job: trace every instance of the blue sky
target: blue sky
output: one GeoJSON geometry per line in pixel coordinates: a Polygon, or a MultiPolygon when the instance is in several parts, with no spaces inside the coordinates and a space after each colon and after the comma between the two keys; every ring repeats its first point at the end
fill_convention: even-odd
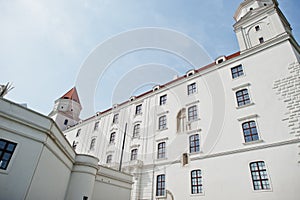
{"type": "MultiPolygon", "coordinates": [[[[238,46],[232,26],[234,23],[233,16],[236,9],[242,0],[212,0],[208,1],[198,0],[183,1],[175,0],[167,0],[163,1],[155,0],[60,0],[0,0],[0,54],[1,84],[12,81],[15,88],[5,97],[19,103],[27,103],[28,107],[47,115],[51,111],[54,101],[75,85],[76,79],[82,64],[95,47],[115,35],[133,29],[145,27],[160,27],[178,31],[192,38],[201,45],[212,59],[222,55],[227,55],[239,51],[238,46]]],[[[99,88],[108,88],[107,91],[96,91],[95,100],[95,110],[103,110],[111,105],[112,89],[115,85],[108,80],[119,79],[113,76],[123,76],[114,70],[117,65],[131,68],[147,63],[159,63],[172,67],[182,73],[190,67],[186,62],[179,58],[164,52],[146,50],[142,52],[136,52],[122,57],[112,65],[110,74],[99,82],[99,88]],[[178,70],[183,65],[182,71],[178,70]]],[[[299,12],[300,4],[299,0],[279,0],[280,7],[291,24],[296,41],[300,41],[300,17],[299,12]]]]}

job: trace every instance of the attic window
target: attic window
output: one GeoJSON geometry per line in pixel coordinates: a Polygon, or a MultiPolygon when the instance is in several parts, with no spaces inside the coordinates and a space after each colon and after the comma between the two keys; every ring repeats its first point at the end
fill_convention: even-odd
{"type": "Polygon", "coordinates": [[[186,74],[187,77],[191,76],[195,74],[195,70],[189,70],[186,74]]]}
{"type": "Polygon", "coordinates": [[[226,62],[226,60],[225,56],[220,56],[222,57],[217,58],[215,62],[216,64],[220,64],[224,62],[225,60],[226,62]]]}
{"type": "Polygon", "coordinates": [[[131,98],[130,96],[130,101],[136,100],[134,99],[137,97],[133,96],[131,98]]]}
{"type": "Polygon", "coordinates": [[[155,91],[161,88],[159,87],[161,86],[157,85],[155,86],[154,86],[152,90],[155,91]]]}

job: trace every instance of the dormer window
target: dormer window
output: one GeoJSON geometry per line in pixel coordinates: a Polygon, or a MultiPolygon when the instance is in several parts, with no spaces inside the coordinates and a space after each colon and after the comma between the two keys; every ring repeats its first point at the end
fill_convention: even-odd
{"type": "Polygon", "coordinates": [[[186,74],[187,77],[191,76],[195,74],[195,70],[193,69],[191,70],[189,70],[186,74]]]}
{"type": "Polygon", "coordinates": [[[256,27],[255,25],[255,30],[258,31],[260,30],[260,26],[258,24],[256,27]]]}
{"type": "Polygon", "coordinates": [[[226,57],[224,56],[220,56],[222,57],[217,58],[215,61],[216,64],[220,64],[224,62],[225,60],[226,62],[226,57]]]}

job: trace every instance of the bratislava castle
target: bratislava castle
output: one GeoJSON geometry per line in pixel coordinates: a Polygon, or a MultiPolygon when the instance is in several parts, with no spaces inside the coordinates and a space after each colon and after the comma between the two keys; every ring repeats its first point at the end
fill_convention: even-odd
{"type": "Polygon", "coordinates": [[[245,199],[300,200],[300,49],[292,34],[290,25],[278,6],[277,0],[245,0],[240,5],[234,15],[236,22],[233,27],[241,50],[230,55],[217,58],[215,62],[197,69],[188,71],[185,75],[162,85],[155,86],[152,90],[138,96],[130,97],[128,101],[113,105],[110,109],[97,113],[89,118],[81,120],[79,116],[81,111],[80,96],[74,88],[57,100],[54,108],[50,115],[56,122],[76,152],[93,155],[99,159],[99,164],[134,175],[131,200],[169,199],[177,200],[190,199],[214,200],[219,199],[245,199]]]}

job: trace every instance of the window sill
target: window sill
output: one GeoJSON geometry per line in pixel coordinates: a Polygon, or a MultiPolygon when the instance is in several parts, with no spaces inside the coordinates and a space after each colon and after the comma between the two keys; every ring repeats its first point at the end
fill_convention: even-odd
{"type": "Polygon", "coordinates": [[[200,118],[198,118],[196,119],[190,120],[187,122],[188,124],[198,121],[200,121],[200,118]]]}
{"type": "Polygon", "coordinates": [[[205,196],[205,193],[203,191],[202,193],[192,194],[190,194],[190,197],[205,196]]]}
{"type": "Polygon", "coordinates": [[[161,129],[156,130],[158,131],[164,131],[168,129],[169,128],[163,128],[161,129]]]}
{"type": "Polygon", "coordinates": [[[232,78],[232,80],[237,80],[242,78],[246,76],[244,73],[243,75],[237,76],[239,77],[232,78]]]}
{"type": "Polygon", "coordinates": [[[168,159],[167,157],[163,158],[157,158],[156,161],[161,162],[159,161],[164,161],[168,159]]]}
{"type": "Polygon", "coordinates": [[[167,198],[166,195],[164,196],[158,196],[154,197],[158,200],[161,199],[166,199],[167,198]]]}
{"type": "Polygon", "coordinates": [[[252,102],[251,103],[244,105],[235,107],[237,108],[235,109],[240,109],[251,106],[255,104],[256,103],[252,102]]]}
{"type": "Polygon", "coordinates": [[[199,154],[203,153],[203,151],[200,151],[196,152],[189,153],[190,156],[200,155],[199,154]]]}
{"type": "Polygon", "coordinates": [[[265,141],[263,140],[259,139],[261,140],[257,140],[248,142],[244,142],[243,145],[251,145],[255,144],[262,143],[265,141]]]}
{"type": "Polygon", "coordinates": [[[268,189],[266,189],[256,190],[252,189],[252,192],[256,193],[267,192],[273,192],[272,188],[268,189]]]}

